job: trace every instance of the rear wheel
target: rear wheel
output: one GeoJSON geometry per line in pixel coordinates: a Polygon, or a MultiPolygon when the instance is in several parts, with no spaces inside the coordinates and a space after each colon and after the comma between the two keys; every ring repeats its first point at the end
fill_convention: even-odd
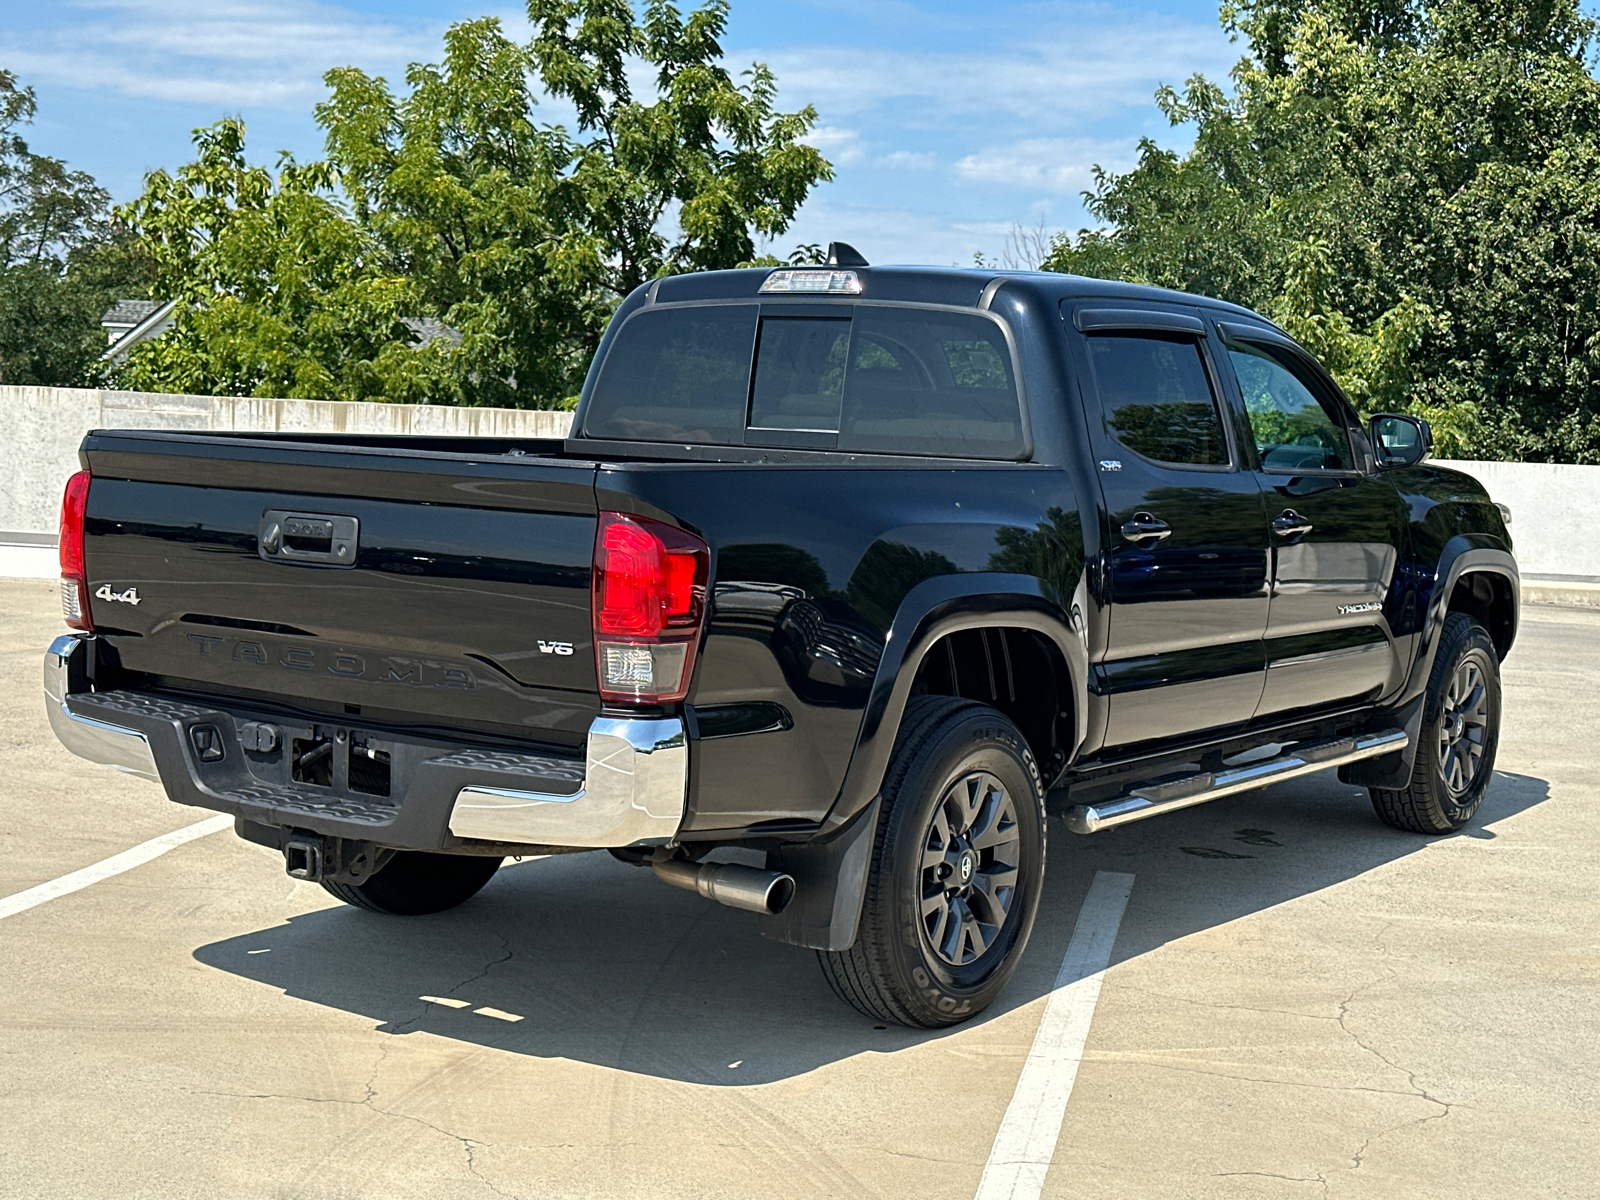
{"type": "Polygon", "coordinates": [[[323,888],[345,903],[373,911],[394,915],[422,915],[440,912],[456,907],[472,897],[490,880],[503,861],[500,857],[442,854],[418,851],[398,851],[377,874],[360,884],[322,881],[323,888]]]}
{"type": "Polygon", "coordinates": [[[1405,789],[1370,789],[1374,808],[1384,822],[1396,828],[1419,833],[1447,833],[1461,828],[1475,816],[1491,780],[1498,743],[1501,701],[1498,660],[1487,632],[1470,615],[1455,613],[1447,616],[1429,684],[1412,776],[1405,789]]]}
{"type": "Polygon", "coordinates": [[[917,697],[907,709],[905,727],[884,783],[874,854],[856,943],[849,951],[818,953],[823,972],[836,994],[867,1016],[926,1029],[950,1025],[971,1017],[990,1004],[1016,968],[1030,935],[1041,892],[1045,860],[1045,824],[1040,774],[1021,734],[1007,717],[988,706],[946,697],[917,697]]]}

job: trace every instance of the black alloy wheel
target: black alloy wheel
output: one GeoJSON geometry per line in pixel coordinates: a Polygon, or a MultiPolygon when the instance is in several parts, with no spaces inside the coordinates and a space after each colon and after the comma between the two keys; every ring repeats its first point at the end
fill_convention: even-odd
{"type": "Polygon", "coordinates": [[[1478,811],[1492,778],[1499,737],[1501,694],[1498,657],[1487,632],[1469,614],[1451,613],[1446,619],[1430,676],[1411,778],[1403,789],[1370,788],[1374,809],[1384,822],[1401,830],[1429,834],[1447,833],[1464,827],[1478,811]]]}
{"type": "Polygon", "coordinates": [[[924,841],[922,883],[922,926],[932,951],[945,963],[959,968],[981,958],[1003,928],[1016,893],[1020,860],[1020,839],[1014,801],[996,775],[977,771],[954,782],[934,809],[924,841]]]}
{"type": "Polygon", "coordinates": [[[876,837],[856,941],[847,951],[818,953],[824,975],[837,995],[869,1018],[923,1028],[945,1027],[972,1017],[990,1004],[1016,969],[1032,929],[1042,888],[1046,851],[1043,787],[1034,758],[1019,730],[1004,714],[976,702],[941,696],[919,696],[907,705],[895,751],[881,790],[876,837]]]}
{"type": "Polygon", "coordinates": [[[1471,657],[1463,657],[1458,663],[1444,695],[1436,743],[1441,774],[1449,796],[1458,801],[1469,792],[1481,773],[1488,730],[1488,682],[1481,664],[1471,657]]]}

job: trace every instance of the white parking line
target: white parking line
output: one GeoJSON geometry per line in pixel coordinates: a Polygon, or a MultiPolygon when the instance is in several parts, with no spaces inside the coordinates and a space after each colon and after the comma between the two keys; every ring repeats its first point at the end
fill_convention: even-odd
{"type": "Polygon", "coordinates": [[[1074,932],[1012,1098],[996,1136],[976,1194],[976,1200],[1038,1200],[1055,1150],[1108,962],[1135,877],[1131,874],[1097,872],[1082,906],[1074,932]]]}
{"type": "Polygon", "coordinates": [[[0,899],[0,920],[12,916],[55,898],[72,893],[146,863],[175,848],[204,836],[233,827],[233,817],[226,815],[218,815],[152,839],[97,863],[0,899]]]}

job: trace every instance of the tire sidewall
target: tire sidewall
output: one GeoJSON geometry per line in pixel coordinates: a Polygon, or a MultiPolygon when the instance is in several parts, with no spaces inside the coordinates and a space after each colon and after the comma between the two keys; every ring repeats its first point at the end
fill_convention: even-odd
{"type": "Polygon", "coordinates": [[[901,994],[914,999],[927,1023],[949,1023],[963,1019],[987,1006],[1013,973],[1030,936],[1042,889],[1046,852],[1046,826],[1042,788],[1036,763],[1015,725],[995,710],[972,709],[950,720],[919,748],[909,769],[899,780],[886,826],[883,865],[888,868],[887,915],[892,927],[890,966],[899,979],[901,994]],[[923,844],[934,810],[955,782],[980,770],[994,775],[1013,797],[1020,842],[1018,886],[1000,935],[980,959],[960,968],[941,960],[927,943],[920,916],[923,844]]]}

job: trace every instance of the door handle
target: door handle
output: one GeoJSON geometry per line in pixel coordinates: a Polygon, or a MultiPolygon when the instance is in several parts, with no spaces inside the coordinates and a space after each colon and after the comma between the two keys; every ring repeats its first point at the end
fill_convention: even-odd
{"type": "Polygon", "coordinates": [[[1171,527],[1165,522],[1147,512],[1141,511],[1135,513],[1132,518],[1121,525],[1120,531],[1124,539],[1136,543],[1151,540],[1159,542],[1171,536],[1171,527]]]}
{"type": "Polygon", "coordinates": [[[1271,526],[1274,533],[1283,537],[1300,536],[1312,532],[1314,525],[1292,509],[1288,509],[1272,521],[1271,526]]]}

